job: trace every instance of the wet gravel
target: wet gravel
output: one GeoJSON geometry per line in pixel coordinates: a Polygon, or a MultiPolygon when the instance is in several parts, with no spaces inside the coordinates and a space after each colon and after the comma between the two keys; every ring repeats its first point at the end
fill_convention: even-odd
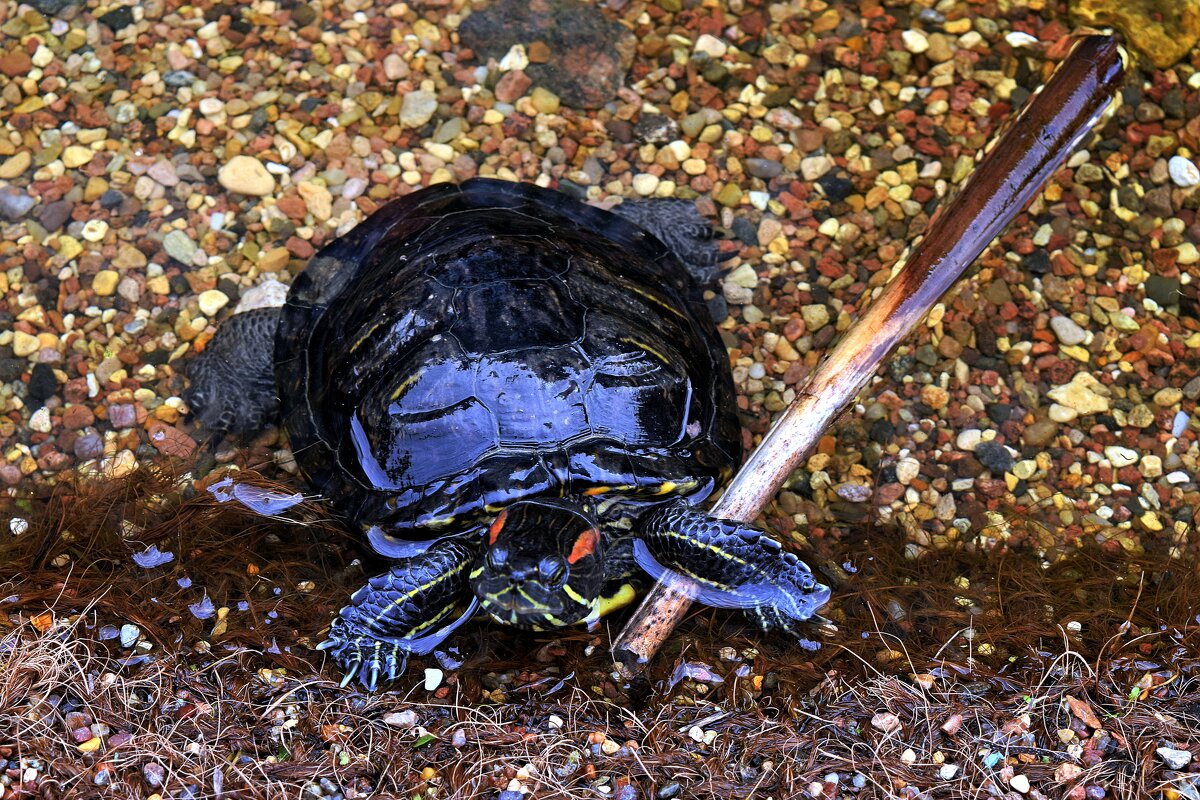
{"type": "MultiPolygon", "coordinates": [[[[172,5],[153,0],[128,8],[52,2],[0,11],[0,483],[13,493],[84,469],[119,475],[163,456],[193,458],[197,447],[182,398],[184,367],[227,315],[288,283],[315,250],[388,200],[422,185],[483,175],[551,184],[596,201],[638,196],[691,197],[744,246],[718,290],[730,314],[719,324],[730,353],[749,448],[860,309],[942,199],[969,174],[975,154],[1047,74],[1069,28],[1054,6],[884,7],[611,2],[575,29],[582,8],[565,2],[503,30],[514,42],[504,53],[472,52],[458,33],[482,12],[455,0],[422,8],[357,0],[328,7],[280,3],[172,5]],[[593,70],[554,70],[585,61],[593,70]]],[[[1146,537],[1185,537],[1196,518],[1200,381],[1198,296],[1200,77],[1193,58],[1168,69],[1135,69],[1119,110],[911,337],[795,476],[767,517],[775,528],[816,542],[868,516],[901,521],[915,553],[980,535],[994,511],[1048,503],[1064,541],[1099,535],[1113,548],[1137,553],[1146,537]]],[[[270,433],[256,443],[261,453],[283,452],[270,433]]]]}

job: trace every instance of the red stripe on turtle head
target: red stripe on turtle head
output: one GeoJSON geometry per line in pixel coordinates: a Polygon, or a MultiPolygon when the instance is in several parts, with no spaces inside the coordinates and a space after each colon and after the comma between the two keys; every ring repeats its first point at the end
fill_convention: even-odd
{"type": "Polygon", "coordinates": [[[505,509],[502,510],[491,524],[488,533],[488,542],[489,546],[495,543],[498,536],[505,524],[508,511],[505,509]]]}
{"type": "Polygon", "coordinates": [[[594,528],[590,528],[581,533],[575,542],[570,553],[567,558],[568,563],[573,564],[581,559],[591,555],[594,553],[599,542],[600,536],[598,529],[594,528]]]}

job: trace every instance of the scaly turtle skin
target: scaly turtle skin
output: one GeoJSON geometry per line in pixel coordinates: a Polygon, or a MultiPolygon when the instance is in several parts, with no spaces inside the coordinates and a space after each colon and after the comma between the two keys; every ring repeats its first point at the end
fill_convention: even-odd
{"type": "MultiPolygon", "coordinates": [[[[476,179],[459,186],[437,185],[393,202],[318,253],[292,284],[275,336],[275,376],[290,443],[301,470],[338,512],[363,530],[372,549],[395,562],[386,574],[372,578],[337,616],[323,647],[369,688],[403,669],[408,654],[428,652],[479,607],[501,623],[539,629],[597,620],[603,598],[619,590],[638,566],[656,578],[677,571],[698,581],[702,603],[746,609],[763,628],[793,634],[830,596],[805,565],[760,530],[706,516],[695,507],[732,473],[740,447],[728,357],[702,299],[699,282],[662,241],[626,219],[531,185],[476,179]]],[[[714,266],[715,247],[694,245],[712,231],[676,206],[664,206],[662,239],[692,241],[701,272],[714,266]]],[[[631,204],[628,216],[646,215],[631,204]]]]}

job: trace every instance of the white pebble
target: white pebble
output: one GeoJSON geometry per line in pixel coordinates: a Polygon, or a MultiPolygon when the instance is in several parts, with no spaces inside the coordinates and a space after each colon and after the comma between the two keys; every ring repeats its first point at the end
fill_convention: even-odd
{"type": "Polygon", "coordinates": [[[910,53],[919,54],[928,50],[930,45],[927,37],[923,32],[916,30],[904,30],[901,35],[905,47],[910,53]]]}
{"type": "Polygon", "coordinates": [[[827,155],[821,155],[803,158],[800,165],[802,177],[809,182],[815,181],[821,177],[834,167],[835,163],[831,157],[827,155]]]}
{"type": "Polygon", "coordinates": [[[124,648],[131,648],[136,644],[140,637],[141,632],[139,627],[131,623],[126,623],[121,626],[119,634],[120,645],[124,648]]]}
{"type": "Polygon", "coordinates": [[[246,311],[258,308],[280,307],[285,304],[288,286],[273,278],[266,278],[255,286],[241,293],[235,313],[246,311]]]}
{"type": "Polygon", "coordinates": [[[1113,466],[1119,468],[1127,466],[1137,463],[1139,456],[1137,452],[1128,448],[1113,445],[1104,447],[1104,453],[1113,466]]]}
{"type": "Polygon", "coordinates": [[[1054,403],[1049,407],[1048,416],[1052,421],[1059,423],[1067,423],[1073,421],[1078,417],[1078,413],[1073,409],[1058,403],[1054,403]]]}
{"type": "Polygon", "coordinates": [[[27,532],[29,528],[29,524],[26,519],[18,517],[14,517],[9,520],[9,525],[10,533],[14,536],[18,536],[27,532]]]}
{"type": "Polygon", "coordinates": [[[728,47],[725,42],[709,34],[703,34],[696,40],[694,51],[700,53],[704,53],[714,58],[720,58],[726,54],[728,47]]]}
{"type": "Polygon", "coordinates": [[[1172,435],[1179,438],[1186,431],[1190,417],[1187,412],[1180,411],[1174,416],[1172,427],[1172,435]]]}
{"type": "Polygon", "coordinates": [[[1087,339],[1087,332],[1069,317],[1065,316],[1056,316],[1050,319],[1050,326],[1058,339],[1063,345],[1072,346],[1081,344],[1087,339]]]}
{"type": "Polygon", "coordinates": [[[1025,775],[1017,774],[1019,775],[1014,775],[1010,781],[1010,785],[1013,789],[1022,794],[1028,793],[1030,786],[1029,780],[1025,775]]]}
{"type": "Polygon", "coordinates": [[[632,187],[637,194],[641,196],[649,196],[653,194],[657,188],[659,183],[659,177],[650,173],[640,173],[633,178],[632,187]]]}
{"type": "Polygon", "coordinates": [[[105,220],[93,219],[86,222],[83,227],[81,234],[85,240],[92,242],[99,242],[103,240],[108,232],[109,226],[105,220]]]}
{"type": "Polygon", "coordinates": [[[965,429],[958,434],[956,438],[956,448],[963,451],[970,452],[974,451],[982,439],[982,431],[978,429],[965,429]]]}
{"type": "Polygon", "coordinates": [[[518,70],[525,70],[530,64],[524,44],[516,43],[509,50],[501,60],[498,65],[499,69],[503,71],[518,70]]]}
{"type": "Polygon", "coordinates": [[[908,457],[900,460],[895,466],[897,481],[903,485],[907,485],[920,474],[920,463],[914,458],[908,457]]]}
{"type": "Polygon", "coordinates": [[[425,668],[424,689],[427,691],[434,691],[439,687],[443,679],[444,673],[441,669],[435,668],[425,668]]]}
{"type": "Polygon", "coordinates": [[[1176,155],[1171,158],[1168,163],[1168,171],[1173,182],[1180,187],[1189,188],[1200,184],[1200,169],[1189,159],[1176,155]]]}
{"type": "Polygon", "coordinates": [[[1169,768],[1175,770],[1183,770],[1192,760],[1192,755],[1190,751],[1165,747],[1160,747],[1155,751],[1158,755],[1169,768]]]}
{"type": "Polygon", "coordinates": [[[1008,44],[1015,49],[1025,47],[1037,47],[1039,44],[1039,40],[1030,34],[1018,31],[1011,31],[1005,35],[1005,39],[1008,44]]]}
{"type": "Polygon", "coordinates": [[[198,303],[201,311],[205,316],[210,317],[214,315],[229,302],[229,297],[222,291],[215,289],[211,289],[201,292],[198,298],[198,303]]]}
{"type": "Polygon", "coordinates": [[[37,409],[32,415],[30,419],[29,426],[33,431],[41,433],[50,433],[52,426],[51,416],[48,409],[44,406],[37,409]]]}
{"type": "Polygon", "coordinates": [[[945,764],[939,770],[939,777],[943,780],[950,780],[955,777],[959,769],[957,765],[953,764],[945,764]]]}

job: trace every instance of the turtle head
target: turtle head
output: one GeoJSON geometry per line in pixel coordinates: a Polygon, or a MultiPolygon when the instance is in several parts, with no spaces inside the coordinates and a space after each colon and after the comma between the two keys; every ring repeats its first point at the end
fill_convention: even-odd
{"type": "Polygon", "coordinates": [[[603,555],[602,538],[594,518],[568,501],[518,501],[500,512],[488,528],[485,548],[472,573],[472,585],[483,609],[499,622],[527,629],[544,629],[568,625],[596,617],[603,578],[603,555]]]}

